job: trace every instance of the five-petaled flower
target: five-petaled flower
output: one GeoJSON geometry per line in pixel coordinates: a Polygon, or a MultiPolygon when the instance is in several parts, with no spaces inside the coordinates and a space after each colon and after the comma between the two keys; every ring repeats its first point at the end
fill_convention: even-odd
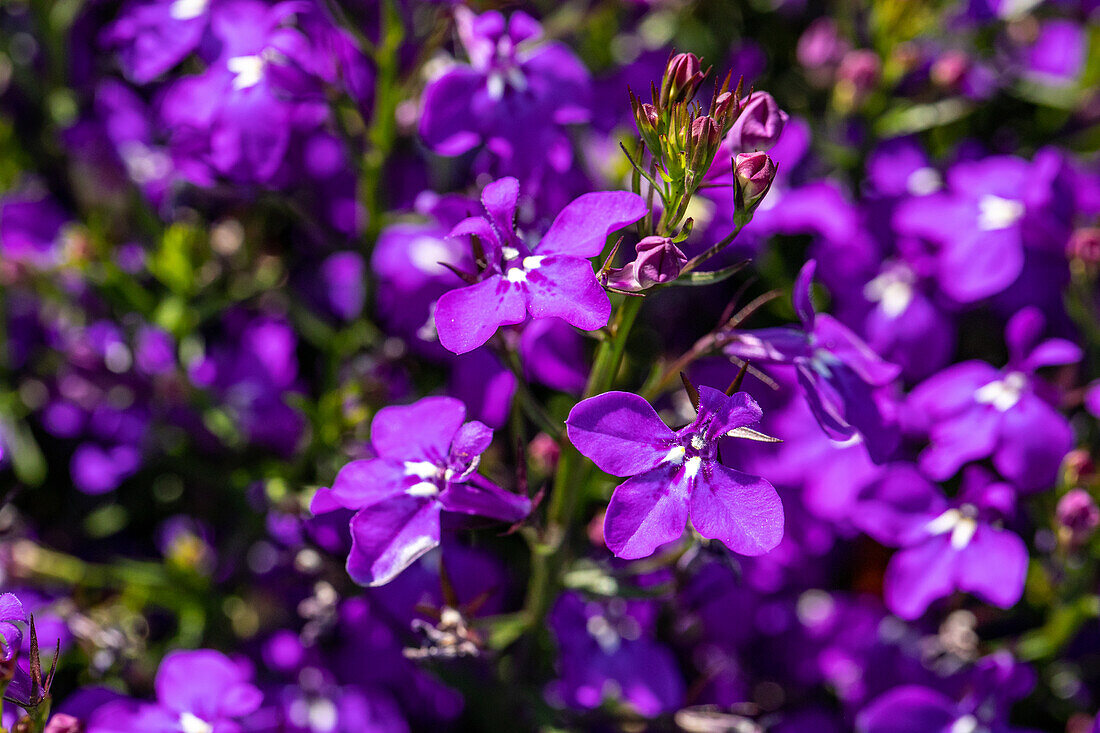
{"type": "Polygon", "coordinates": [[[440,343],[454,353],[466,353],[485,343],[501,325],[521,323],[530,314],[533,318],[558,317],[578,328],[589,331],[604,327],[610,315],[610,300],[600,285],[587,258],[600,254],[610,233],[642,218],[648,210],[642,197],[628,192],[596,192],[582,195],[566,206],[557,216],[548,231],[534,247],[529,248],[514,231],[513,223],[519,194],[519,181],[509,177],[489,183],[481,194],[487,217],[470,217],[453,228],[451,236],[475,236],[484,252],[486,266],[477,283],[445,293],[438,302],[434,316],[440,343]]]}
{"type": "Polygon", "coordinates": [[[784,520],[781,499],[767,480],[728,468],[718,460],[718,441],[728,437],[774,440],[748,427],[761,419],[763,411],[747,393],[739,392],[730,396],[709,387],[700,387],[696,419],[678,432],[667,427],[649,403],[636,394],[613,391],[585,400],[574,407],[567,420],[568,437],[577,449],[608,474],[632,477],[617,487],[607,509],[603,531],[607,545],[619,558],[634,559],[651,555],[657,547],[680,537],[690,514],[694,528],[704,537],[720,540],[732,551],[747,555],[760,555],[774,548],[782,539],[784,520]]]}
{"type": "Polygon", "coordinates": [[[387,583],[425,553],[440,544],[442,510],[514,522],[521,520],[531,511],[529,498],[508,492],[477,474],[481,456],[492,440],[492,430],[478,421],[464,422],[467,410],[461,401],[448,397],[429,397],[407,406],[390,406],[378,411],[371,426],[371,443],[378,458],[352,461],[341,469],[331,489],[319,491],[310,507],[316,514],[341,507],[358,511],[351,520],[352,546],[346,566],[351,578],[362,585],[375,586],[387,583]]]}

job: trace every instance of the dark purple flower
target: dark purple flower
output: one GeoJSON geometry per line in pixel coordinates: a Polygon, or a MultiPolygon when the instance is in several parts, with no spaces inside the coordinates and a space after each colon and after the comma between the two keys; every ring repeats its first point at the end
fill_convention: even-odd
{"type": "Polygon", "coordinates": [[[197,48],[208,25],[210,0],[129,0],[123,7],[114,23],[105,30],[101,39],[104,44],[116,48],[123,71],[130,80],[139,84],[149,83],[175,66],[197,48]]]}
{"type": "Polygon", "coordinates": [[[543,32],[538,22],[522,11],[513,12],[508,21],[496,10],[477,15],[462,5],[455,9],[457,31],[470,63],[455,65],[428,84],[424,91],[419,131],[427,146],[440,155],[457,156],[482,144],[511,171],[523,176],[545,165],[558,172],[566,170],[572,162],[572,149],[562,126],[588,119],[589,73],[567,46],[557,42],[534,44],[543,32]]]}
{"type": "Polygon", "coordinates": [[[655,606],[651,602],[614,599],[607,603],[587,602],[576,592],[566,592],[561,595],[550,614],[549,623],[560,648],[560,677],[548,687],[547,695],[552,704],[559,702],[573,708],[592,709],[600,706],[607,698],[618,699],[648,718],[675,709],[682,703],[685,685],[672,652],[654,638],[653,622],[655,606]]]}
{"type": "Polygon", "coordinates": [[[327,257],[321,265],[321,279],[325,287],[325,294],[330,310],[345,321],[356,318],[362,310],[366,299],[365,280],[365,263],[362,257],[354,252],[338,252],[327,257]]]}
{"type": "Polygon", "coordinates": [[[64,212],[52,198],[43,195],[11,193],[0,199],[0,259],[22,262],[37,268],[46,269],[58,266],[63,261],[62,234],[68,219],[64,212]]]}
{"type": "Polygon", "coordinates": [[[506,491],[476,473],[481,455],[490,445],[493,431],[476,420],[463,424],[467,411],[460,401],[447,397],[429,397],[407,406],[390,406],[378,411],[371,426],[371,444],[378,458],[354,461],[341,468],[331,489],[319,491],[312,503],[315,514],[338,506],[358,511],[351,521],[352,547],[347,563],[348,574],[358,583],[371,586],[385,584],[440,542],[440,515],[443,510],[516,522],[526,517],[531,507],[529,499],[506,491]]]}
{"type": "Polygon", "coordinates": [[[932,601],[946,597],[957,590],[969,592],[998,607],[1010,608],[1022,597],[1028,561],[1028,549],[1019,536],[1001,527],[1002,520],[1011,517],[1015,504],[1015,492],[1009,485],[995,482],[988,472],[978,467],[969,467],[963,476],[963,487],[958,497],[950,502],[909,464],[899,464],[867,487],[852,512],[852,522],[882,543],[901,547],[887,567],[884,583],[885,602],[891,611],[906,619],[918,619],[932,601]]]}
{"type": "Polygon", "coordinates": [[[896,447],[897,433],[874,392],[876,388],[890,384],[900,373],[899,367],[882,359],[855,334],[831,316],[815,312],[811,299],[811,284],[816,264],[812,259],[800,271],[791,297],[801,321],[801,328],[784,327],[738,332],[725,350],[730,355],[760,364],[787,364],[795,368],[800,386],[818,422],[826,433],[835,440],[844,441],[859,435],[865,443],[872,458],[877,462],[885,460],[896,447]]]}
{"type": "Polygon", "coordinates": [[[92,714],[86,733],[238,733],[241,729],[236,720],[257,710],[262,701],[262,692],[249,682],[250,673],[221,653],[211,650],[173,651],[163,659],[158,669],[155,682],[157,702],[149,703],[126,699],[106,704],[92,714]]]}
{"type": "Polygon", "coordinates": [[[628,192],[601,192],[585,194],[564,207],[540,241],[530,249],[515,233],[513,224],[520,184],[515,178],[503,178],[486,186],[481,197],[488,217],[470,217],[453,228],[451,236],[476,236],[485,254],[487,267],[476,284],[450,291],[439,298],[435,313],[435,322],[441,345],[459,355],[484,344],[501,325],[522,323],[527,317],[558,317],[574,326],[591,331],[606,325],[611,306],[587,259],[600,253],[610,233],[641,218],[647,212],[643,198],[628,192]]]}
{"type": "Polygon", "coordinates": [[[602,470],[613,475],[632,477],[616,488],[605,515],[604,537],[608,547],[618,557],[633,559],[651,555],[657,547],[681,537],[690,512],[693,527],[704,537],[721,540],[732,551],[747,555],[760,555],[776,547],[783,535],[783,506],[775,490],[767,480],[728,468],[718,461],[718,442],[725,437],[772,440],[748,427],[761,419],[762,411],[749,395],[740,391],[731,397],[709,387],[699,387],[700,401],[695,421],[675,432],[666,426],[649,403],[632,393],[610,392],[579,402],[566,420],[569,440],[602,470]]]}
{"type": "Polygon", "coordinates": [[[982,361],[967,361],[951,366],[917,386],[908,397],[908,404],[916,418],[927,431],[930,445],[921,453],[919,460],[922,471],[936,480],[945,480],[955,474],[965,463],[990,457],[998,471],[1027,492],[1045,488],[1054,483],[1061,460],[1073,446],[1073,432],[1068,422],[1051,404],[1050,388],[1035,374],[1040,367],[1076,363],[1083,354],[1077,345],[1062,339],[1039,340],[1046,321],[1038,309],[1029,307],[1018,312],[1008,323],[1005,336],[1010,356],[1008,364],[1000,370],[982,361]]]}

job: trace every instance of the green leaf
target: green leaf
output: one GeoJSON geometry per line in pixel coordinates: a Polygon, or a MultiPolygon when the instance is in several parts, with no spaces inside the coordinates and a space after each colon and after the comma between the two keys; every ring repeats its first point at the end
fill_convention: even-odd
{"type": "Polygon", "coordinates": [[[671,283],[678,286],[703,286],[712,284],[723,281],[735,274],[746,267],[749,261],[745,260],[728,267],[713,271],[693,271],[671,283]]]}

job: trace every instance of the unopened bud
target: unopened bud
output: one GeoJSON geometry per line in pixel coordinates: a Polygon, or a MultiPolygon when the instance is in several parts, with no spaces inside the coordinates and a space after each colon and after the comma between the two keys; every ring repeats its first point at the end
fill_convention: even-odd
{"type": "Polygon", "coordinates": [[[1091,269],[1100,264],[1100,227],[1083,227],[1075,230],[1072,234],[1067,245],[1067,255],[1069,259],[1091,269]]]}
{"type": "Polygon", "coordinates": [[[730,129],[727,139],[733,151],[739,152],[764,151],[771,149],[777,142],[789,118],[786,112],[780,109],[774,98],[769,93],[760,91],[752,93],[742,106],[741,113],[730,129]]]}
{"type": "Polygon", "coordinates": [[[875,52],[864,49],[857,49],[847,53],[841,61],[837,73],[837,82],[835,92],[837,102],[843,109],[859,105],[878,84],[881,71],[881,61],[875,52]]]}
{"type": "Polygon", "coordinates": [[[45,733],[81,733],[83,727],[80,720],[70,715],[59,713],[52,716],[42,732],[45,733]]]}
{"type": "Polygon", "coordinates": [[[1080,488],[1074,488],[1065,494],[1059,501],[1056,507],[1056,517],[1059,524],[1060,533],[1073,545],[1079,545],[1086,541],[1100,523],[1100,511],[1092,497],[1088,492],[1080,488]]]}
{"type": "Polygon", "coordinates": [[[764,196],[770,188],[776,174],[776,166],[769,156],[763,152],[754,152],[750,153],[741,153],[736,156],[734,163],[735,186],[739,189],[746,210],[751,210],[764,196]]]}
{"type": "Polygon", "coordinates": [[[931,68],[929,74],[933,82],[942,87],[955,90],[961,83],[970,67],[970,60],[965,52],[958,50],[949,50],[936,59],[931,68]]]}
{"type": "Polygon", "coordinates": [[[691,134],[691,141],[693,148],[703,147],[704,148],[716,148],[720,140],[720,130],[716,121],[712,118],[708,116],[697,117],[692,123],[691,134]]]}
{"type": "Polygon", "coordinates": [[[636,246],[637,257],[634,264],[635,278],[643,288],[656,284],[671,282],[677,278],[689,259],[669,237],[649,236],[638,242],[636,246]]]}
{"type": "Polygon", "coordinates": [[[662,81],[660,100],[662,107],[681,102],[688,102],[693,98],[706,73],[701,70],[701,63],[698,57],[690,53],[682,53],[672,57],[668,63],[662,81]]]}

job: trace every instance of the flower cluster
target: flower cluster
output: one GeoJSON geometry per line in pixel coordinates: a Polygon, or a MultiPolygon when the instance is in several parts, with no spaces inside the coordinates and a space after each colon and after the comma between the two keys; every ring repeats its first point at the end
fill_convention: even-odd
{"type": "Polygon", "coordinates": [[[0,733],[336,733],[434,731],[738,731],[764,733],[1100,733],[1100,146],[1100,8],[1095,0],[820,3],[738,0],[474,3],[463,0],[38,0],[0,4],[0,733]]]}

